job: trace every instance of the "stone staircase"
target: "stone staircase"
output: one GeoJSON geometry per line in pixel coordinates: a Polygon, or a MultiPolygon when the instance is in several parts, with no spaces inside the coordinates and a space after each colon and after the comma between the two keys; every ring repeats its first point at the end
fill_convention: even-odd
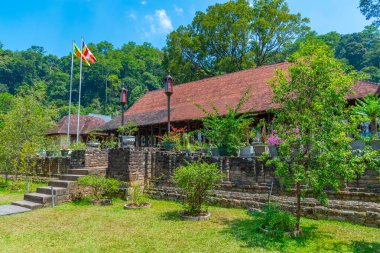
{"type": "Polygon", "coordinates": [[[64,174],[60,176],[59,180],[51,180],[48,182],[48,186],[38,187],[36,193],[28,193],[24,195],[24,200],[13,202],[12,205],[20,206],[25,208],[32,209],[36,209],[44,207],[51,206],[54,197],[54,205],[70,201],[70,192],[76,187],[77,183],[77,179],[86,175],[93,174],[101,175],[105,175],[106,169],[108,167],[84,167],[82,168],[75,168],[67,170],[68,174],[64,174]]]}

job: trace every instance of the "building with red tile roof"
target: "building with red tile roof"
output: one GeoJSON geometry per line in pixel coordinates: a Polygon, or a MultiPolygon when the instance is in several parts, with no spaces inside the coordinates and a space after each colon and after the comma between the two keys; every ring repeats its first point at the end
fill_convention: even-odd
{"type": "MultiPolygon", "coordinates": [[[[186,126],[191,130],[200,128],[200,123],[197,119],[207,116],[194,105],[199,104],[206,109],[210,109],[210,102],[214,103],[221,113],[227,113],[226,105],[234,107],[239,101],[244,91],[252,84],[251,90],[252,96],[242,108],[240,112],[245,112],[253,108],[252,112],[257,113],[262,116],[267,114],[267,111],[276,107],[272,102],[273,91],[268,83],[275,75],[275,70],[280,69],[286,71],[291,64],[289,61],[240,71],[177,85],[174,88],[174,93],[171,97],[171,121],[175,127],[180,127],[186,126]]],[[[132,121],[138,123],[140,130],[139,135],[145,136],[146,139],[165,132],[167,121],[167,98],[163,89],[151,91],[143,96],[124,113],[125,123],[132,121]]],[[[356,85],[352,87],[352,92],[346,96],[349,101],[364,97],[369,94],[380,94],[380,85],[365,81],[358,81],[356,85]]],[[[114,131],[121,123],[121,116],[119,116],[101,127],[106,131],[114,131]]]]}

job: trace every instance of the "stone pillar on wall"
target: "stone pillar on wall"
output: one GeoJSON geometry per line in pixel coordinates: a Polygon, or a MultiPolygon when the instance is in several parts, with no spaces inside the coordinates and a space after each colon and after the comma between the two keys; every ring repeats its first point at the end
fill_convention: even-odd
{"type": "Polygon", "coordinates": [[[85,168],[96,167],[107,167],[108,165],[108,150],[75,150],[71,153],[71,157],[70,166],[72,168],[82,168],[87,167],[85,168]]]}

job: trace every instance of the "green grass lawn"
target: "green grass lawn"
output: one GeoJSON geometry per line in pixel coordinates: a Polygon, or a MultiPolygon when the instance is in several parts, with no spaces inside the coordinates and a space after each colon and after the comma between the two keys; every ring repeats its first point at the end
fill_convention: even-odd
{"type": "MultiPolygon", "coordinates": [[[[23,200],[23,197],[26,191],[26,186],[25,181],[22,181],[18,183],[19,190],[13,190],[9,189],[11,188],[10,186],[6,187],[4,185],[0,185],[0,205],[9,204],[14,201],[23,200]]],[[[48,185],[46,184],[48,183],[38,182],[30,182],[29,189],[30,192],[35,192],[37,187],[44,186],[48,185]]]]}
{"type": "MultiPolygon", "coordinates": [[[[380,229],[367,227],[334,221],[318,221],[307,219],[302,219],[304,235],[297,239],[271,239],[256,231],[254,222],[251,217],[247,215],[245,210],[241,209],[213,207],[209,208],[212,214],[211,220],[199,222],[183,221],[178,218],[178,211],[182,208],[179,203],[167,201],[150,200],[153,205],[151,209],[139,210],[123,210],[123,200],[116,200],[112,206],[92,206],[83,202],[62,204],[54,208],[46,208],[27,213],[0,217],[0,252],[150,252],[380,252],[380,229]]],[[[0,202],[4,202],[4,194],[0,194],[0,202]]]]}

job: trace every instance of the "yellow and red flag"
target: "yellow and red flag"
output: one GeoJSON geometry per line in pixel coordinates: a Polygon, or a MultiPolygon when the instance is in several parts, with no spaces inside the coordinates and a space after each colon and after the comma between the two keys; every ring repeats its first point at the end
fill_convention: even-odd
{"type": "Polygon", "coordinates": [[[95,57],[85,43],[83,41],[83,54],[87,61],[88,61],[93,64],[97,61],[95,57]]]}
{"type": "Polygon", "coordinates": [[[73,45],[74,48],[73,49],[74,55],[78,57],[80,59],[82,56],[82,60],[89,66],[90,66],[90,64],[86,58],[82,53],[80,49],[79,49],[75,43],[73,45]]]}

